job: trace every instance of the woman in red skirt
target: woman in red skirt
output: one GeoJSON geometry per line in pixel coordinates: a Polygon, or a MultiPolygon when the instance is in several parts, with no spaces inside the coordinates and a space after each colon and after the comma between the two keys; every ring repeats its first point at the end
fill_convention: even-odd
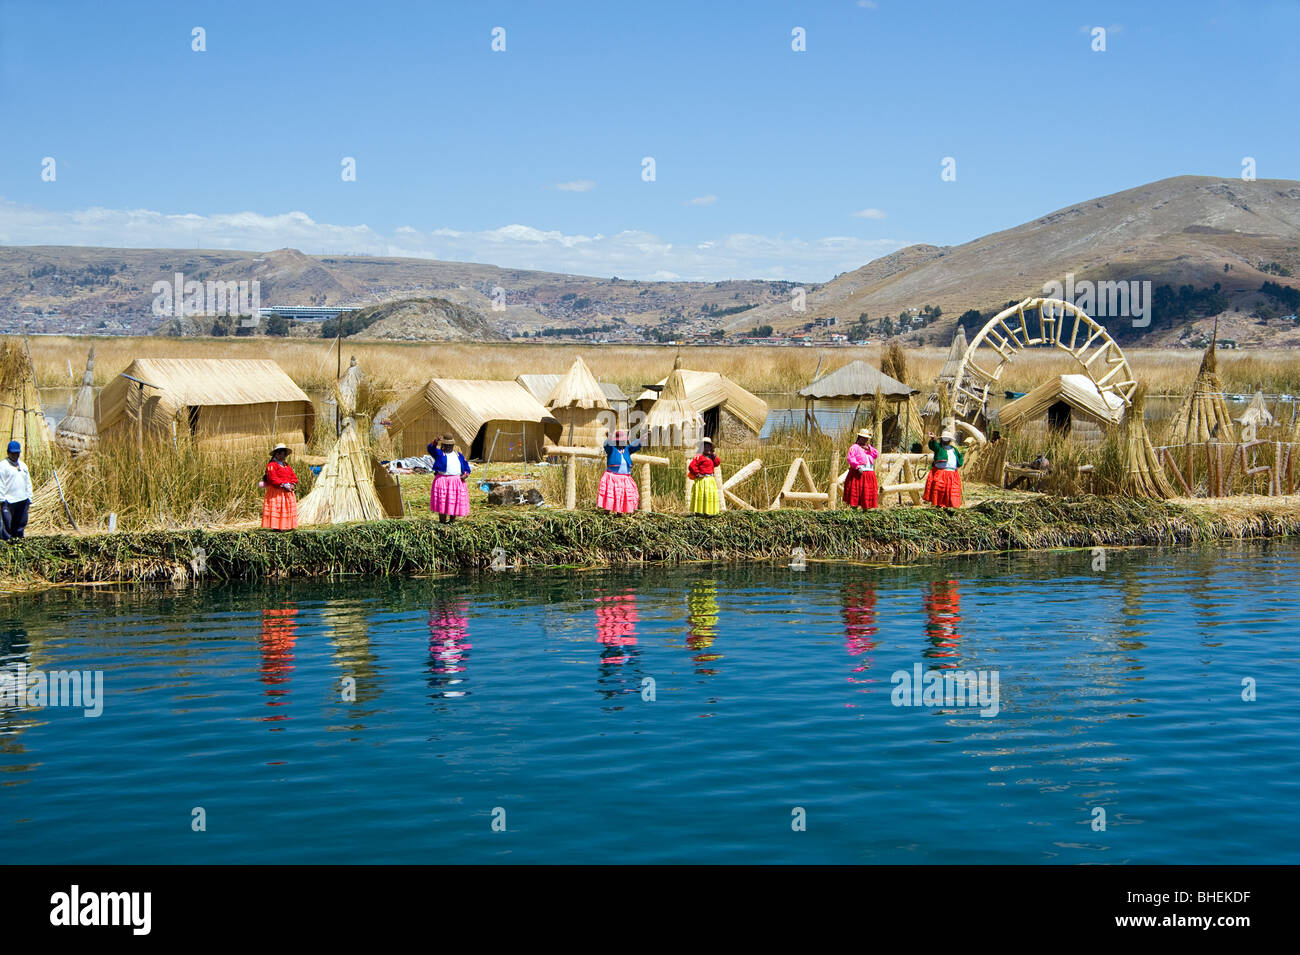
{"type": "Polygon", "coordinates": [[[851,507],[859,507],[863,509],[878,508],[878,485],[874,465],[880,451],[869,443],[872,436],[870,430],[864,428],[858,432],[854,444],[850,446],[847,455],[848,472],[843,489],[843,502],[851,507]]]}
{"type": "Polygon", "coordinates": [[[262,528],[277,530],[291,530],[297,527],[298,521],[297,505],[295,492],[298,481],[295,471],[285,463],[290,450],[285,444],[279,444],[273,449],[263,480],[265,491],[262,519],[262,528]]]}
{"type": "Polygon", "coordinates": [[[934,455],[933,462],[926,480],[923,499],[936,507],[962,508],[962,484],[959,469],[964,463],[963,453],[955,444],[955,435],[950,431],[944,431],[936,443],[933,432],[929,434],[928,446],[934,455]]]}

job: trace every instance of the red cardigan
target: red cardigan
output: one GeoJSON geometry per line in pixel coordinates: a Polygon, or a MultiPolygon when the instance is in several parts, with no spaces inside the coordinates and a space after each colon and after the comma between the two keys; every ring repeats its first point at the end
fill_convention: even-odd
{"type": "Polygon", "coordinates": [[[286,464],[281,464],[273,459],[267,464],[266,473],[266,480],[269,485],[276,487],[281,487],[286,484],[298,484],[298,479],[293,469],[286,464]]]}
{"type": "Polygon", "coordinates": [[[693,479],[699,479],[700,477],[712,475],[720,460],[716,454],[711,455],[702,453],[690,461],[688,465],[688,474],[693,479]]]}

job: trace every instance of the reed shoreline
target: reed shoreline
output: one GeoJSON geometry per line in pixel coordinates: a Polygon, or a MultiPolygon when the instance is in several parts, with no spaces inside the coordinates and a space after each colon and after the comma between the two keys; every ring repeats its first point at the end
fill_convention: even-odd
{"type": "Polygon", "coordinates": [[[614,516],[595,511],[507,511],[482,513],[448,526],[423,518],[311,528],[282,533],[257,529],[168,531],[32,537],[0,548],[0,591],[18,593],[71,584],[214,581],[299,577],[425,575],[487,569],[496,561],[508,567],[625,566],[652,563],[789,559],[800,546],[807,557],[887,562],[979,553],[1109,546],[1171,546],[1286,537],[1300,535],[1300,497],[1235,499],[1226,507],[1203,501],[1161,502],[1095,497],[1044,497],[1019,502],[987,500],[957,511],[908,507],[867,512],[796,510],[765,512],[730,511],[713,519],[665,514],[614,516]]]}

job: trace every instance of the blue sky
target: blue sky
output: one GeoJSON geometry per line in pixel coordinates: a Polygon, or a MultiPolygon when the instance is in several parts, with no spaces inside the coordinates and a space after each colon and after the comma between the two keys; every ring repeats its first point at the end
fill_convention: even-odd
{"type": "Polygon", "coordinates": [[[1262,178],[1300,178],[1300,132],[1295,124],[1300,2],[872,2],[622,3],[89,2],[0,0],[0,243],[267,249],[416,255],[624,277],[779,278],[819,281],[913,242],[958,244],[1081,200],[1180,174],[1238,176],[1248,155],[1262,178]],[[956,181],[941,181],[943,157],[956,159],[956,181]],[[343,157],[356,159],[356,181],[341,179],[343,157]],[[493,27],[505,28],[505,52],[491,50],[493,27]],[[1106,51],[1092,50],[1094,26],[1106,28],[1106,51]],[[806,30],[806,52],[792,50],[793,28],[806,30]],[[204,28],[206,51],[192,50],[192,28],[204,28]],[[655,181],[641,178],[646,156],[655,158],[655,181]],[[54,159],[54,181],[42,179],[45,157],[54,159]]]}

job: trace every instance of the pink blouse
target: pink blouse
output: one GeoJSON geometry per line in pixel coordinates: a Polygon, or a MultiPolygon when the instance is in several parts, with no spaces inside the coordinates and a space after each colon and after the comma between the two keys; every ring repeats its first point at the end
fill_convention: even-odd
{"type": "Polygon", "coordinates": [[[879,455],[879,450],[869,444],[865,447],[858,445],[856,442],[849,447],[847,455],[847,462],[850,468],[855,469],[863,467],[874,471],[874,461],[879,455]]]}

